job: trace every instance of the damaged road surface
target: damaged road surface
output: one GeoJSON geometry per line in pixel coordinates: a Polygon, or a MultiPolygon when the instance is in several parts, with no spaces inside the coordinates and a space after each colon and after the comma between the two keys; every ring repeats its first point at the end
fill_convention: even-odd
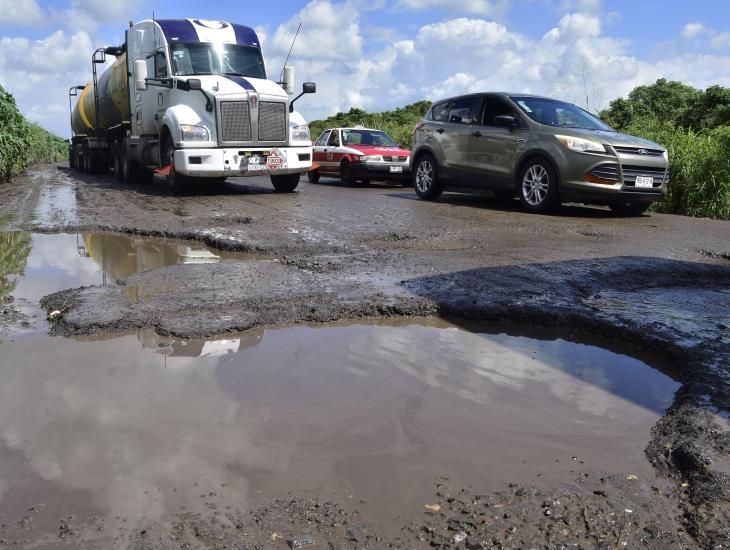
{"type": "Polygon", "coordinates": [[[0,356],[0,545],[83,548],[518,547],[723,547],[729,544],[730,266],[726,260],[730,223],[659,215],[621,220],[600,209],[571,206],[554,216],[531,216],[486,197],[446,196],[436,204],[413,200],[412,190],[376,185],[355,189],[303,184],[296,195],[276,195],[252,178],[172,197],[157,186],[127,187],[105,177],[77,176],[47,165],[0,189],[0,299],[2,303],[0,356]]]}

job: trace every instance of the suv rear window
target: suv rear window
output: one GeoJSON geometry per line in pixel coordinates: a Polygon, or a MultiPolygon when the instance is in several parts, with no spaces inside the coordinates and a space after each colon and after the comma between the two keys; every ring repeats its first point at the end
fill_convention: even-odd
{"type": "Polygon", "coordinates": [[[448,122],[452,123],[467,124],[471,124],[474,108],[478,101],[478,97],[472,96],[457,99],[452,102],[449,112],[448,118],[448,122]]]}
{"type": "Polygon", "coordinates": [[[438,103],[433,106],[431,112],[431,119],[435,121],[442,122],[446,122],[449,108],[449,102],[444,102],[438,103]]]}

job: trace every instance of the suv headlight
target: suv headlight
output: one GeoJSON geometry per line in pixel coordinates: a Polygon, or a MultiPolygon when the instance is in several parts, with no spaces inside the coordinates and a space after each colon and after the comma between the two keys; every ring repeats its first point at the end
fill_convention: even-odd
{"type": "Polygon", "coordinates": [[[664,160],[669,161],[668,151],[665,150],[662,154],[664,160]]]}
{"type": "Polygon", "coordinates": [[[382,155],[364,155],[359,157],[360,162],[383,162],[383,158],[382,155]]]}
{"type": "Polygon", "coordinates": [[[290,137],[291,141],[311,141],[310,134],[310,130],[308,124],[298,125],[290,122],[290,137]]]}
{"type": "Polygon", "coordinates": [[[560,135],[556,135],[557,140],[570,150],[578,152],[587,152],[606,153],[606,149],[602,143],[586,139],[570,136],[560,135]]]}
{"type": "Polygon", "coordinates": [[[191,141],[210,141],[210,133],[206,127],[200,126],[181,124],[180,127],[182,135],[182,142],[191,141]]]}

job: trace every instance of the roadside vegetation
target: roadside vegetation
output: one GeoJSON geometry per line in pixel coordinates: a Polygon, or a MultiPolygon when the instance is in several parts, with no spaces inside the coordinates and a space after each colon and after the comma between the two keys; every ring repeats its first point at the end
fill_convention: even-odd
{"type": "Polygon", "coordinates": [[[13,96],[0,86],[0,182],[5,182],[21,173],[31,164],[41,162],[55,162],[67,158],[67,143],[61,138],[52,134],[39,126],[28,122],[18,110],[13,96]]]}
{"type": "MultiPolygon", "coordinates": [[[[649,139],[667,147],[670,157],[670,180],[669,193],[666,199],[653,205],[655,211],[730,220],[730,88],[715,86],[700,90],[682,83],[661,79],[651,85],[637,87],[627,97],[614,100],[599,116],[617,130],[649,139]]],[[[405,148],[411,148],[411,131],[432,104],[428,101],[423,101],[390,111],[370,113],[356,108],[310,124],[314,140],[327,128],[359,125],[384,130],[405,148]]]]}
{"type": "Polygon", "coordinates": [[[325,130],[334,127],[351,127],[359,125],[384,131],[403,147],[409,149],[412,143],[412,132],[416,124],[425,114],[431,105],[431,101],[420,101],[395,110],[376,113],[368,113],[355,107],[344,113],[339,113],[324,120],[313,121],[310,125],[313,141],[325,130]]]}
{"type": "Polygon", "coordinates": [[[654,203],[653,209],[657,211],[721,219],[730,219],[730,88],[715,86],[700,90],[679,82],[673,82],[660,79],[654,84],[635,88],[628,97],[615,100],[599,116],[617,130],[649,139],[667,147],[670,160],[670,176],[669,193],[664,201],[654,203]]]}

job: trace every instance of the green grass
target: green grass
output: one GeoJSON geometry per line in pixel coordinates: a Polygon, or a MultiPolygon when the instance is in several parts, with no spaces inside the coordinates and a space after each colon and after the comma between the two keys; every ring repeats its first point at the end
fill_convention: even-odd
{"type": "Polygon", "coordinates": [[[61,138],[54,135],[37,125],[29,123],[18,111],[14,98],[0,86],[0,182],[5,182],[21,173],[31,164],[41,162],[54,162],[65,159],[67,155],[67,143],[61,138]]]}
{"type": "Polygon", "coordinates": [[[730,126],[720,126],[714,129],[697,131],[677,128],[667,123],[660,123],[655,120],[647,120],[623,129],[628,133],[641,136],[661,144],[668,149],[670,161],[670,179],[668,196],[662,201],[655,203],[653,207],[655,211],[719,219],[730,219],[730,126]]]}

